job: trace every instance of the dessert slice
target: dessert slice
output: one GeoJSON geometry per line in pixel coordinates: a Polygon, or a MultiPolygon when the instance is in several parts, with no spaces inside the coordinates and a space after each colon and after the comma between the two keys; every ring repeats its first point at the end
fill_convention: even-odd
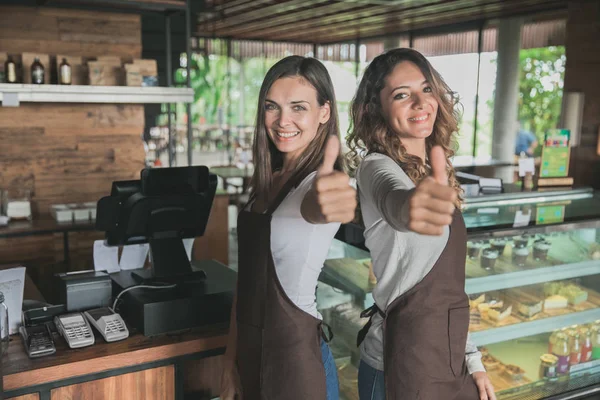
{"type": "Polygon", "coordinates": [[[584,290],[580,287],[576,285],[571,284],[564,287],[559,290],[559,295],[567,298],[569,303],[573,305],[577,305],[584,302],[588,300],[588,292],[584,290]]]}
{"type": "Polygon", "coordinates": [[[568,305],[568,300],[566,297],[559,295],[554,295],[547,297],[544,301],[544,310],[559,309],[566,308],[568,305]]]}
{"type": "Polygon", "coordinates": [[[543,300],[531,292],[521,288],[514,288],[506,291],[505,295],[510,301],[517,312],[525,317],[529,318],[541,312],[543,308],[543,300]]]}
{"type": "Polygon", "coordinates": [[[493,308],[488,309],[488,310],[487,314],[489,319],[493,321],[499,322],[505,319],[511,315],[512,311],[512,305],[509,305],[509,306],[502,308],[497,309],[493,308]]]}

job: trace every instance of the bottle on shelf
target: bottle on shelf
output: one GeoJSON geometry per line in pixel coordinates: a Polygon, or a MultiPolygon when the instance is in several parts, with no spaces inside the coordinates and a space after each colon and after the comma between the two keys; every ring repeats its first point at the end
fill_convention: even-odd
{"type": "Polygon", "coordinates": [[[592,359],[595,360],[600,359],[600,321],[597,321],[592,324],[590,328],[591,332],[592,352],[592,359]]]}
{"type": "Polygon", "coordinates": [[[558,357],[557,368],[557,374],[563,375],[568,373],[569,369],[569,359],[570,351],[569,347],[568,336],[563,332],[558,332],[556,335],[555,341],[552,347],[554,355],[558,357]]]}
{"type": "Polygon", "coordinates": [[[568,334],[569,338],[569,352],[570,350],[569,359],[569,365],[578,365],[581,361],[581,352],[580,337],[579,333],[577,329],[570,329],[568,334]]]}
{"type": "Polygon", "coordinates": [[[556,337],[557,335],[560,331],[559,329],[554,329],[549,338],[548,347],[548,352],[549,354],[553,354],[553,346],[556,341],[556,337]]]}
{"type": "Polygon", "coordinates": [[[590,328],[585,326],[579,328],[581,348],[581,361],[582,363],[590,361],[592,358],[592,332],[590,328]]]}
{"type": "Polygon", "coordinates": [[[33,62],[31,66],[31,82],[34,84],[44,84],[45,78],[45,72],[44,67],[40,61],[39,58],[36,57],[33,62]]]}
{"type": "Polygon", "coordinates": [[[64,85],[71,85],[72,81],[71,67],[67,61],[64,57],[59,67],[59,84],[64,85]]]}
{"type": "Polygon", "coordinates": [[[8,57],[5,63],[5,79],[6,83],[18,83],[17,68],[17,66],[11,56],[8,56],[8,57]]]}

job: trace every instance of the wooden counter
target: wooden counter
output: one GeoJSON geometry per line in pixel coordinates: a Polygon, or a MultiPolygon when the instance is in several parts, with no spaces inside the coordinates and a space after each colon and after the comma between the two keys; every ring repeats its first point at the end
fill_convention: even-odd
{"type": "MultiPolygon", "coordinates": [[[[4,399],[23,400],[78,400],[82,399],[107,400],[172,400],[183,399],[190,394],[190,398],[201,400],[210,399],[218,395],[222,359],[227,339],[228,323],[205,326],[181,333],[149,337],[134,333],[126,340],[108,343],[93,329],[95,345],[79,349],[70,349],[62,337],[56,333],[53,334],[57,352],[53,355],[32,359],[27,356],[20,335],[12,335],[7,352],[2,359],[4,399]]],[[[43,300],[42,296],[27,274],[24,289],[24,299],[43,300]]],[[[0,265],[0,269],[10,268],[16,265],[0,265]]]]}
{"type": "Polygon", "coordinates": [[[8,351],[2,360],[5,397],[21,399],[24,394],[37,394],[40,398],[59,399],[86,398],[84,394],[93,391],[95,399],[172,399],[183,398],[185,376],[193,376],[194,386],[186,389],[202,392],[197,399],[210,398],[217,395],[219,371],[220,359],[204,360],[223,354],[226,342],[227,326],[211,326],[188,333],[150,338],[137,334],[121,342],[107,343],[96,333],[96,344],[82,349],[70,349],[62,338],[55,334],[56,354],[31,360],[25,352],[20,335],[12,336],[8,351]],[[217,368],[206,368],[207,363],[217,368]],[[118,393],[127,393],[127,398],[118,393]]]}

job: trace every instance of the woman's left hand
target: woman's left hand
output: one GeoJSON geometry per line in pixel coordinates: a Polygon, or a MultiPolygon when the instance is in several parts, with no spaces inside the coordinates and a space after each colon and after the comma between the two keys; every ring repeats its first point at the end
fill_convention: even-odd
{"type": "Polygon", "coordinates": [[[486,372],[482,371],[472,373],[472,378],[473,378],[478,389],[479,395],[479,400],[497,400],[495,395],[493,386],[486,372]]]}

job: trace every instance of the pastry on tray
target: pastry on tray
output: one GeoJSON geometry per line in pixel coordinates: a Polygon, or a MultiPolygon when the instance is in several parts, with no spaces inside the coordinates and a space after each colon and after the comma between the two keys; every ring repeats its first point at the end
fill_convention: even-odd
{"type": "Polygon", "coordinates": [[[497,369],[500,365],[500,362],[494,357],[486,352],[486,354],[483,354],[481,360],[485,367],[488,371],[497,369]]]}
{"type": "Polygon", "coordinates": [[[469,299],[470,307],[475,308],[480,304],[484,302],[485,302],[485,293],[481,293],[483,294],[475,294],[469,295],[469,299]]]}
{"type": "Polygon", "coordinates": [[[588,300],[588,292],[584,290],[580,287],[576,285],[571,284],[561,288],[558,293],[559,295],[567,298],[569,303],[573,305],[577,305],[584,302],[588,300]]]}
{"type": "Polygon", "coordinates": [[[543,309],[543,301],[541,297],[536,295],[525,289],[521,288],[506,289],[505,296],[511,302],[515,310],[521,315],[525,317],[530,318],[541,312],[543,309]]]}
{"type": "Polygon", "coordinates": [[[546,282],[548,283],[544,283],[543,289],[545,297],[546,296],[551,296],[559,294],[560,290],[565,286],[564,283],[560,282],[546,282]]]}
{"type": "Polygon", "coordinates": [[[496,322],[499,322],[507,318],[511,315],[512,311],[512,305],[509,305],[508,307],[496,309],[494,308],[489,308],[487,314],[489,319],[496,322]]]}
{"type": "Polygon", "coordinates": [[[514,381],[518,381],[522,379],[524,375],[525,371],[520,367],[516,365],[508,364],[510,365],[505,365],[504,368],[503,372],[505,376],[514,381]]]}
{"type": "Polygon", "coordinates": [[[481,323],[481,314],[477,308],[471,308],[470,311],[470,320],[469,324],[472,325],[480,325],[481,323]]]}

